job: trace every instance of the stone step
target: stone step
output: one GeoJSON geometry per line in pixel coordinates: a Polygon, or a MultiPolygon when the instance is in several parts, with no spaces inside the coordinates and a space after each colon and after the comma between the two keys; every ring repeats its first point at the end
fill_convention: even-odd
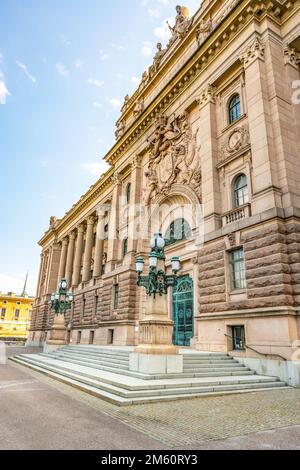
{"type": "MultiPolygon", "coordinates": [[[[66,358],[76,358],[84,360],[87,362],[114,366],[117,368],[121,368],[128,369],[129,365],[129,360],[122,360],[106,358],[104,356],[104,358],[88,355],[90,356],[85,356],[85,355],[66,352],[60,351],[62,352],[58,352],[52,353],[49,355],[52,357],[62,358],[61,357],[68,359],[66,358]]],[[[47,354],[44,355],[47,356],[47,354]]]]}
{"type": "MultiPolygon", "coordinates": [[[[51,354],[51,356],[56,358],[57,360],[66,361],[76,364],[83,365],[110,372],[121,373],[125,373],[125,369],[127,371],[127,375],[146,379],[153,376],[151,376],[135,372],[129,371],[129,368],[123,369],[116,368],[114,364],[108,364],[94,362],[86,359],[82,356],[69,355],[56,353],[56,355],[51,354]]],[[[222,373],[222,376],[227,375],[239,375],[240,372],[244,372],[246,376],[250,369],[238,363],[236,364],[230,364],[227,368],[215,366],[205,367],[200,367],[192,369],[184,370],[185,377],[201,376],[205,377],[214,376],[222,373]]],[[[154,375],[157,377],[164,377],[164,375],[154,375]]],[[[173,374],[172,377],[177,377],[179,374],[173,374]]],[[[44,354],[42,356],[49,357],[50,355],[44,354]]]]}
{"type": "MultiPolygon", "coordinates": [[[[121,380],[122,388],[128,390],[143,391],[157,389],[155,390],[179,388],[196,387],[200,385],[210,386],[221,385],[229,385],[251,383],[276,382],[279,380],[273,377],[257,376],[253,375],[250,377],[245,378],[241,377],[233,378],[229,377],[221,379],[218,376],[213,379],[190,379],[183,379],[180,377],[174,380],[166,379],[153,381],[146,383],[141,380],[121,380]]],[[[86,367],[78,367],[74,369],[69,363],[63,363],[59,364],[55,361],[49,358],[48,359],[36,355],[34,356],[22,356],[22,358],[25,362],[29,362],[37,364],[49,369],[54,369],[63,373],[77,376],[77,380],[80,376],[83,380],[90,379],[96,381],[105,382],[110,385],[117,387],[120,385],[120,378],[114,374],[102,374],[86,367]]]]}
{"type": "Polygon", "coordinates": [[[129,357],[131,351],[114,348],[105,348],[89,346],[78,346],[68,345],[68,346],[61,348],[60,351],[64,351],[66,350],[70,351],[87,352],[95,354],[99,354],[109,356],[116,357],[114,356],[125,357],[129,357]]]}
{"type": "Polygon", "coordinates": [[[126,384],[118,382],[118,378],[109,381],[102,377],[96,377],[91,374],[86,374],[82,370],[74,371],[63,366],[57,367],[57,364],[43,358],[24,356],[11,359],[14,361],[32,368],[75,387],[116,404],[120,406],[133,404],[154,402],[165,400],[174,400],[186,398],[194,398],[198,396],[205,396],[213,394],[223,394],[227,392],[234,393],[239,393],[243,391],[250,391],[271,389],[285,386],[284,382],[279,382],[276,378],[257,376],[245,379],[241,378],[235,380],[229,379],[224,379],[212,381],[203,381],[202,384],[194,382],[195,383],[172,381],[166,381],[159,383],[148,385],[146,384],[142,385],[130,386],[135,390],[129,390],[126,384]]]}
{"type": "Polygon", "coordinates": [[[210,363],[206,364],[207,363],[188,365],[184,364],[183,366],[185,371],[201,368],[202,369],[213,368],[219,368],[219,369],[231,367],[229,368],[240,367],[241,367],[241,364],[239,362],[235,361],[236,362],[224,363],[217,363],[219,362],[214,363],[210,363]]]}

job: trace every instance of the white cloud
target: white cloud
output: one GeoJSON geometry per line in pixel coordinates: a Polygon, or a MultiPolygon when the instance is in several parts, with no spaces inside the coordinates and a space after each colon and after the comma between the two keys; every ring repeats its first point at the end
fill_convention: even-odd
{"type": "Polygon", "coordinates": [[[0,105],[5,105],[6,103],[6,98],[11,95],[6,85],[4,76],[0,70],[0,105]]]}
{"type": "Polygon", "coordinates": [[[65,77],[69,76],[69,71],[67,67],[63,64],[61,63],[57,63],[56,66],[56,68],[58,72],[61,76],[65,77]]]}
{"type": "Polygon", "coordinates": [[[165,19],[161,26],[155,28],[154,31],[155,36],[161,40],[168,40],[170,37],[171,33],[168,27],[167,22],[171,23],[170,24],[170,25],[174,24],[174,18],[168,18],[166,19],[165,19]]]}
{"type": "Polygon", "coordinates": [[[119,51],[122,51],[126,49],[127,48],[123,45],[117,44],[112,43],[111,46],[114,50],[115,49],[119,51]]]}
{"type": "Polygon", "coordinates": [[[157,9],[148,9],[148,15],[152,18],[159,18],[161,15],[159,10],[157,9]]]}
{"type": "Polygon", "coordinates": [[[122,103],[120,99],[118,98],[114,98],[110,100],[110,102],[111,106],[115,109],[120,109],[122,105],[122,103]]]}
{"type": "Polygon", "coordinates": [[[99,57],[101,61],[104,61],[109,59],[109,55],[102,50],[101,49],[99,57]]]}
{"type": "Polygon", "coordinates": [[[36,83],[37,79],[30,73],[27,66],[23,63],[17,60],[16,63],[21,70],[22,70],[29,80],[33,82],[34,83],[36,83]]]}
{"type": "Polygon", "coordinates": [[[107,171],[108,167],[107,163],[103,161],[101,162],[86,162],[82,163],[81,167],[88,173],[93,176],[99,177],[104,173],[107,171]]]}
{"type": "Polygon", "coordinates": [[[81,69],[83,65],[83,63],[80,59],[76,59],[76,60],[74,64],[75,68],[77,69],[81,69]]]}
{"type": "Polygon", "coordinates": [[[141,79],[137,77],[133,76],[132,78],[131,76],[131,82],[137,85],[139,85],[141,83],[141,79]]]}
{"type": "Polygon", "coordinates": [[[145,56],[151,56],[153,51],[153,46],[151,42],[147,41],[143,43],[142,50],[142,54],[145,56]]]}
{"type": "Polygon", "coordinates": [[[102,108],[102,104],[96,101],[93,102],[93,107],[98,108],[102,108]]]}
{"type": "Polygon", "coordinates": [[[88,84],[98,87],[102,87],[104,85],[104,81],[98,80],[99,79],[89,78],[87,81],[88,84]]]}

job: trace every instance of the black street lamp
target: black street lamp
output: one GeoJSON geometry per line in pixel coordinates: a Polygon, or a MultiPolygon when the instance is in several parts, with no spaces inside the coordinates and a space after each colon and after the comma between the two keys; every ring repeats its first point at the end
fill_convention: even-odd
{"type": "Polygon", "coordinates": [[[51,308],[56,311],[56,315],[65,315],[66,311],[70,309],[74,299],[74,297],[73,293],[67,291],[68,286],[67,284],[67,280],[63,278],[60,282],[58,292],[52,294],[51,297],[51,308]]]}
{"type": "Polygon", "coordinates": [[[154,235],[153,239],[151,241],[151,251],[149,255],[149,274],[146,276],[142,276],[144,265],[144,260],[140,256],[136,261],[136,271],[138,275],[137,285],[140,287],[145,287],[148,296],[152,296],[155,298],[158,293],[161,296],[168,293],[168,288],[176,286],[178,278],[177,274],[180,269],[180,261],[179,257],[174,257],[171,259],[173,275],[167,275],[165,271],[165,254],[164,250],[165,246],[165,241],[161,234],[159,233],[154,235]]]}

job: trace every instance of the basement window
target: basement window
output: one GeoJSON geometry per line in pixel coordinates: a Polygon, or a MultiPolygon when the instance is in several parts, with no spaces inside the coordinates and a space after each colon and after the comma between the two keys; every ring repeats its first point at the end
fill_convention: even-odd
{"type": "Polygon", "coordinates": [[[233,350],[238,351],[240,350],[243,351],[246,349],[245,331],[245,327],[243,326],[233,326],[232,329],[233,350]]]}

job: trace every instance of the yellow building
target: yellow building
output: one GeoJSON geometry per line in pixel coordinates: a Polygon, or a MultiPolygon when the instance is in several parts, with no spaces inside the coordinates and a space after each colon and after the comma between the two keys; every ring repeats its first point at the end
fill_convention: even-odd
{"type": "Polygon", "coordinates": [[[0,340],[20,341],[26,339],[28,335],[30,325],[32,310],[34,299],[33,297],[29,297],[26,293],[19,295],[12,293],[4,294],[0,293],[0,340]]]}

